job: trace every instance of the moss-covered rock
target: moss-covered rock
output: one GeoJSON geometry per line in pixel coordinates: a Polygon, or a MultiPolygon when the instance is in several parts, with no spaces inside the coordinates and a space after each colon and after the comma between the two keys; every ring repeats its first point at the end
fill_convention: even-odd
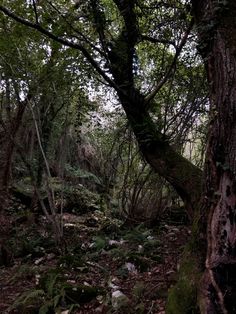
{"type": "Polygon", "coordinates": [[[67,254],[62,256],[61,256],[58,261],[58,266],[63,267],[67,267],[74,268],[83,267],[84,265],[80,255],[72,254],[67,254]]]}
{"type": "Polygon", "coordinates": [[[112,293],[112,297],[111,301],[112,303],[112,307],[113,307],[115,311],[122,311],[122,313],[127,313],[127,311],[130,305],[130,302],[127,296],[120,291],[118,290],[117,290],[112,293]]]}
{"type": "Polygon", "coordinates": [[[60,206],[61,198],[61,191],[63,191],[63,207],[65,212],[71,212],[75,214],[84,214],[99,209],[99,195],[90,191],[87,189],[82,185],[75,187],[71,185],[67,185],[66,188],[57,186],[55,189],[56,198],[58,198],[58,206],[60,206]]]}
{"type": "Polygon", "coordinates": [[[81,304],[90,302],[92,300],[97,297],[97,295],[101,292],[98,288],[84,285],[73,286],[71,285],[66,285],[63,287],[64,293],[64,300],[65,298],[67,304],[81,304]]]}

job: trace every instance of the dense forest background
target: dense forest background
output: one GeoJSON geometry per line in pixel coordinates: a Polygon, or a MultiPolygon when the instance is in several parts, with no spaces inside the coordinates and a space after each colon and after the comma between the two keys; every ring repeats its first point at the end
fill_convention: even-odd
{"type": "Polygon", "coordinates": [[[0,207],[1,214],[0,239],[0,263],[2,294],[3,301],[0,305],[2,313],[170,313],[175,314],[200,313],[236,313],[234,302],[235,288],[231,281],[219,278],[235,277],[234,264],[235,256],[235,201],[233,197],[234,175],[233,157],[234,124],[229,117],[234,117],[234,90],[235,78],[232,73],[235,61],[231,56],[229,40],[224,32],[230,24],[232,35],[235,27],[229,12],[235,8],[231,1],[209,1],[205,4],[187,1],[133,1],[111,0],[69,1],[13,1],[1,0],[0,11],[0,207]],[[222,38],[229,41],[223,50],[222,38]],[[226,251],[222,236],[228,239],[226,251]],[[224,202],[222,194],[231,198],[224,202]]]}

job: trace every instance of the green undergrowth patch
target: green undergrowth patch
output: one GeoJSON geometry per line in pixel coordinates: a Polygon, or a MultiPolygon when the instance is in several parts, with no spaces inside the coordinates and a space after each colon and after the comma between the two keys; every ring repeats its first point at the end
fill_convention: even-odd
{"type": "Polygon", "coordinates": [[[17,228],[15,232],[12,236],[7,242],[8,246],[11,250],[13,252],[14,258],[22,258],[29,259],[41,257],[50,252],[57,251],[53,238],[47,233],[43,235],[43,234],[38,231],[36,225],[32,225],[29,229],[23,228],[17,228]]]}
{"type": "Polygon", "coordinates": [[[62,272],[57,268],[48,271],[47,273],[40,277],[39,282],[36,289],[29,290],[21,295],[8,310],[9,311],[16,309],[19,313],[26,314],[35,313],[44,314],[55,313],[59,313],[64,310],[69,310],[73,309],[78,308],[82,305],[89,302],[94,299],[99,295],[103,295],[104,291],[102,288],[85,285],[77,284],[72,284],[66,281],[66,279],[62,272]]]}
{"type": "Polygon", "coordinates": [[[156,262],[161,262],[162,260],[160,256],[160,248],[161,244],[158,239],[157,235],[153,235],[152,231],[149,229],[141,227],[137,228],[120,230],[119,234],[113,233],[109,235],[101,232],[95,236],[92,237],[92,241],[88,250],[86,254],[91,258],[99,258],[100,253],[106,254],[117,261],[121,261],[134,262],[138,264],[138,268],[142,271],[148,268],[143,266],[148,262],[141,262],[142,258],[147,258],[156,262]]]}
{"type": "Polygon", "coordinates": [[[11,283],[14,283],[20,280],[34,280],[35,277],[37,273],[37,269],[36,269],[35,265],[33,265],[29,263],[24,263],[26,264],[19,265],[16,270],[15,270],[13,275],[10,280],[11,283]]]}

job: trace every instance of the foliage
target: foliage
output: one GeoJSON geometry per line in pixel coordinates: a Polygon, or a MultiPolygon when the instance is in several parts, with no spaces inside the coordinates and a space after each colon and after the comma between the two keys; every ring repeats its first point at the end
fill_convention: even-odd
{"type": "Polygon", "coordinates": [[[52,238],[48,235],[44,236],[36,229],[36,225],[32,226],[31,230],[22,230],[21,227],[17,228],[16,231],[16,236],[14,233],[13,235],[8,241],[10,247],[16,258],[19,257],[31,258],[40,257],[44,256],[46,252],[49,252],[54,249],[55,243],[52,238]]]}
{"type": "Polygon", "coordinates": [[[138,226],[131,231],[127,233],[124,237],[124,239],[131,241],[136,244],[142,244],[146,241],[148,236],[150,236],[150,231],[148,230],[142,229],[140,230],[139,226],[138,226]]]}
{"type": "MultiPolygon", "coordinates": [[[[89,211],[94,211],[99,208],[99,196],[96,194],[90,191],[81,185],[78,187],[76,187],[68,185],[62,192],[63,198],[63,206],[66,212],[72,212],[76,214],[83,213],[89,211]]],[[[60,192],[59,195],[61,194],[60,192]]]]}
{"type": "Polygon", "coordinates": [[[101,184],[101,182],[99,178],[94,174],[90,172],[85,170],[86,169],[75,168],[69,165],[66,165],[65,169],[68,176],[70,176],[74,178],[84,179],[88,179],[99,185],[101,184]]]}
{"type": "Polygon", "coordinates": [[[22,279],[32,279],[37,273],[37,271],[34,266],[33,266],[29,264],[22,264],[24,265],[20,265],[16,271],[16,272],[11,279],[11,282],[16,282],[22,279]]]}
{"type": "Polygon", "coordinates": [[[32,314],[35,309],[39,308],[42,302],[45,295],[45,293],[43,290],[39,289],[27,292],[26,292],[17,299],[14,303],[8,310],[9,311],[13,311],[11,310],[18,309],[23,314],[31,313],[30,312],[32,309],[32,314]]]}
{"type": "Polygon", "coordinates": [[[56,270],[51,270],[50,272],[41,278],[40,277],[39,288],[34,290],[28,291],[21,295],[8,310],[16,309],[21,311],[21,313],[30,313],[31,308],[41,314],[51,313],[51,311],[57,311],[69,308],[71,310],[76,308],[74,307],[79,307],[79,305],[90,301],[98,295],[98,293],[103,292],[97,288],[83,285],[73,286],[66,282],[61,274],[56,270]]]}

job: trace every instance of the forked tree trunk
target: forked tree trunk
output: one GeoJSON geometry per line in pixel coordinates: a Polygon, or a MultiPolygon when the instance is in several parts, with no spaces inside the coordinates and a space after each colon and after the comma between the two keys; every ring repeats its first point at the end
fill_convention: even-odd
{"type": "Polygon", "coordinates": [[[196,20],[201,52],[206,64],[210,89],[211,109],[211,115],[205,175],[205,210],[209,212],[207,232],[207,254],[205,271],[201,285],[200,300],[201,313],[208,314],[216,313],[231,314],[236,313],[236,0],[220,1],[206,0],[208,1],[192,1],[196,20]]]}

